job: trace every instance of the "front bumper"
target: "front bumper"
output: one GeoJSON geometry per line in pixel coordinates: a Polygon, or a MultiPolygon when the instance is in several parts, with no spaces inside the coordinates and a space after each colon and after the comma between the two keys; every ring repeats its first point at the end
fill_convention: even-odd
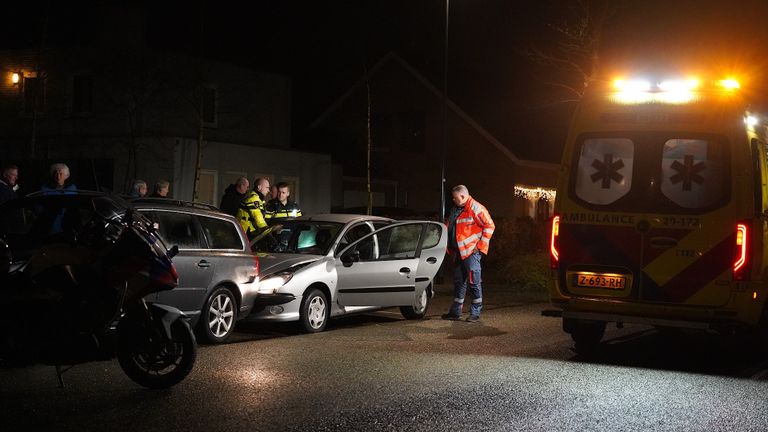
{"type": "Polygon", "coordinates": [[[276,293],[272,294],[259,294],[254,301],[252,309],[248,319],[255,321],[273,321],[277,322],[294,321],[299,320],[299,311],[301,303],[301,298],[289,293],[276,293]]]}

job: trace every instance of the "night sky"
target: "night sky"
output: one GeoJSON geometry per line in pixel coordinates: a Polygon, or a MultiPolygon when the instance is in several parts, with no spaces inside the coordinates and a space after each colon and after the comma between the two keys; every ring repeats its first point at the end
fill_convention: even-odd
{"type": "MultiPolygon", "coordinates": [[[[168,0],[164,1],[127,1],[146,8],[150,45],[196,54],[200,51],[200,28],[203,33],[203,51],[206,56],[252,68],[289,75],[293,80],[293,139],[300,144],[307,126],[361,76],[365,65],[369,67],[390,51],[395,51],[441,89],[442,85],[445,0],[334,0],[225,2],[168,0]]],[[[573,104],[554,103],[567,98],[540,78],[548,75],[519,52],[527,47],[552,47],[554,33],[550,26],[570,18],[577,1],[451,0],[449,55],[449,97],[520,157],[557,161],[573,104]]],[[[614,2],[616,11],[605,30],[605,42],[602,57],[603,73],[721,71],[749,73],[753,84],[762,85],[768,51],[768,31],[763,21],[768,14],[768,1],[644,0],[614,2]]],[[[87,23],[97,1],[70,2],[38,2],[13,6],[11,13],[23,18],[9,22],[0,31],[3,46],[10,48],[37,46],[42,17],[48,14],[48,43],[79,43],[93,35],[87,23]]]]}

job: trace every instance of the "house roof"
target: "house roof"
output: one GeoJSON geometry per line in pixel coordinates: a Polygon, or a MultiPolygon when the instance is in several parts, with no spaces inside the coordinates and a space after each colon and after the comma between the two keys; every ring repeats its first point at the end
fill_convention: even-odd
{"type": "MultiPolygon", "coordinates": [[[[503,144],[449,98],[447,102],[449,109],[474,129],[506,157],[516,165],[547,169],[557,169],[559,165],[545,162],[521,159],[516,156],[511,150],[503,144]]],[[[386,55],[373,66],[368,73],[370,75],[377,73],[383,66],[389,62],[396,62],[401,66],[432,93],[439,98],[443,99],[443,93],[426,78],[407,62],[394,52],[391,52],[386,55]]],[[[317,128],[349,98],[360,87],[364,85],[366,78],[367,77],[363,76],[315,120],[311,123],[310,128],[317,128]]]]}

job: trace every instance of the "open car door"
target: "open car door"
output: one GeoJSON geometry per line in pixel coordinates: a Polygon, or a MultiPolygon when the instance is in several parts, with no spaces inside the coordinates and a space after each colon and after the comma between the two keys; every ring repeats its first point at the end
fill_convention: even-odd
{"type": "Polygon", "coordinates": [[[446,230],[444,225],[438,222],[416,221],[410,221],[392,224],[375,231],[359,239],[341,251],[336,262],[338,303],[343,306],[377,306],[381,307],[413,305],[415,300],[431,282],[440,267],[446,251],[446,230]]]}

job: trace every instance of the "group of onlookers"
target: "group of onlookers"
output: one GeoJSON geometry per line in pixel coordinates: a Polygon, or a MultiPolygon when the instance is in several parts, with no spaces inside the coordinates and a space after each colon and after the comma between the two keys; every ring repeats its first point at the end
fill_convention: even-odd
{"type": "MultiPolygon", "coordinates": [[[[77,190],[76,186],[68,181],[70,177],[70,169],[65,163],[55,163],[51,165],[49,173],[49,180],[41,186],[39,190],[45,193],[53,193],[53,191],[57,191],[65,193],[72,193],[77,190]]],[[[19,177],[19,167],[13,164],[4,165],[0,174],[0,204],[18,197],[19,189],[18,179],[19,177]]],[[[129,194],[132,197],[159,197],[170,198],[169,192],[170,184],[167,180],[161,180],[156,181],[153,193],[148,196],[148,184],[143,180],[135,180],[129,194]]]]}
{"type": "Polygon", "coordinates": [[[148,197],[171,198],[169,194],[170,185],[169,181],[160,179],[156,182],[153,193],[147,196],[148,190],[148,186],[146,181],[142,180],[135,180],[131,189],[130,196],[133,197],[148,197]]]}
{"type": "MultiPolygon", "coordinates": [[[[72,193],[77,190],[76,186],[68,181],[70,174],[70,169],[65,163],[55,163],[51,165],[49,173],[49,180],[40,187],[40,191],[47,193],[59,192],[72,193]]],[[[18,197],[19,186],[18,182],[19,174],[18,166],[11,164],[3,166],[0,181],[0,204],[18,197]]]]}

